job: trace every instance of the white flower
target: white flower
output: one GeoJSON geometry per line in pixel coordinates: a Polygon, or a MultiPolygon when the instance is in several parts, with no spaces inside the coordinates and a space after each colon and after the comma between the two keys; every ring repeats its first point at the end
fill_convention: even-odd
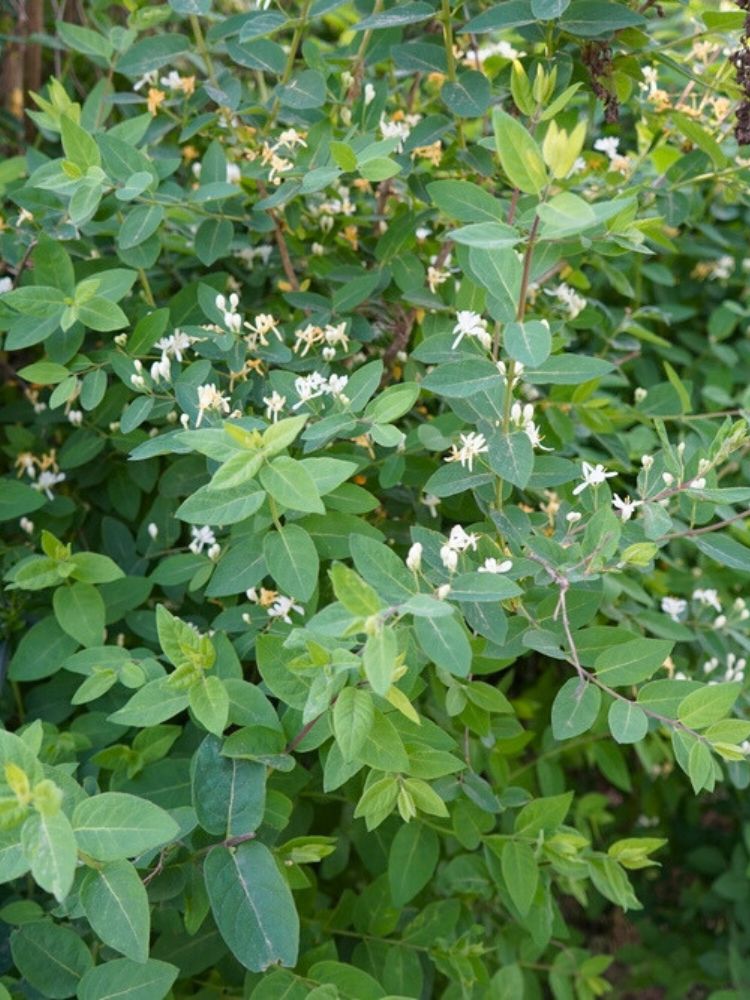
{"type": "Polygon", "coordinates": [[[34,529],[34,525],[33,521],[26,517],[21,517],[19,523],[20,528],[27,534],[32,534],[34,529]]]}
{"type": "Polygon", "coordinates": [[[13,282],[11,276],[5,276],[0,279],[0,294],[7,293],[13,289],[13,282]]]}
{"type": "Polygon", "coordinates": [[[478,568],[478,572],[482,573],[499,574],[509,571],[512,567],[512,560],[504,560],[500,562],[495,558],[487,558],[482,566],[478,568]]]}
{"type": "Polygon", "coordinates": [[[632,500],[627,496],[623,499],[616,492],[613,496],[612,504],[616,509],[620,511],[622,521],[628,521],[632,517],[636,510],[642,503],[642,501],[636,500],[632,500]]]}
{"type": "Polygon", "coordinates": [[[607,478],[615,477],[617,473],[613,471],[607,471],[601,463],[594,466],[585,461],[582,464],[583,482],[574,488],[573,495],[578,495],[584,491],[589,486],[595,487],[605,482],[607,478]]]}
{"type": "Polygon", "coordinates": [[[147,532],[149,536],[152,540],[156,540],[158,536],[158,527],[156,523],[150,522],[147,527],[147,532]]]}
{"type": "Polygon", "coordinates": [[[327,324],[323,332],[323,334],[326,344],[333,347],[340,346],[347,351],[349,347],[349,337],[346,330],[347,322],[344,321],[336,325],[327,324]]]}
{"type": "Polygon", "coordinates": [[[156,342],[155,347],[168,357],[174,357],[178,362],[182,362],[186,351],[191,347],[195,339],[177,328],[170,336],[162,338],[156,342]]]}
{"type": "Polygon", "coordinates": [[[283,342],[283,337],[278,328],[277,321],[272,314],[261,314],[255,316],[253,324],[245,322],[243,326],[251,331],[252,336],[248,341],[251,347],[255,347],[258,341],[264,346],[268,346],[268,342],[267,335],[272,332],[280,342],[283,342]]]}
{"type": "Polygon", "coordinates": [[[188,429],[190,420],[188,413],[184,413],[180,415],[179,421],[183,429],[188,429]]]}
{"type": "Polygon", "coordinates": [[[459,555],[459,552],[448,543],[445,543],[440,550],[440,557],[444,567],[450,572],[454,572],[457,567],[459,555]]]}
{"type": "Polygon", "coordinates": [[[571,525],[576,523],[581,520],[582,516],[583,516],[581,512],[575,511],[570,511],[566,516],[566,521],[571,525]]]}
{"type": "Polygon", "coordinates": [[[200,426],[205,412],[211,410],[215,410],[224,413],[230,413],[229,397],[222,395],[220,391],[212,384],[206,384],[197,387],[199,408],[198,417],[196,423],[196,427],[200,426]]]}
{"type": "Polygon", "coordinates": [[[332,374],[327,381],[324,392],[338,399],[345,400],[344,391],[349,381],[348,376],[332,374]]]}
{"type": "Polygon", "coordinates": [[[706,485],[706,479],[703,477],[699,477],[690,482],[690,488],[697,490],[703,490],[706,485]]]}
{"type": "Polygon", "coordinates": [[[405,561],[407,568],[414,572],[418,572],[421,567],[421,563],[423,548],[422,543],[416,542],[410,547],[405,561]]]}
{"type": "Polygon", "coordinates": [[[448,545],[460,552],[470,549],[475,552],[479,540],[479,536],[475,533],[467,533],[461,525],[454,525],[450,533],[448,545]]]}
{"type": "Polygon", "coordinates": [[[322,396],[324,392],[324,388],[327,384],[324,376],[317,372],[313,372],[306,376],[302,376],[295,379],[294,388],[300,400],[291,408],[295,410],[304,404],[315,398],[322,396]]]}
{"type": "Polygon", "coordinates": [[[158,80],[158,70],[154,70],[144,75],[134,84],[133,89],[136,93],[146,86],[154,86],[158,80]]]}
{"type": "Polygon", "coordinates": [[[607,157],[611,160],[618,155],[619,138],[613,136],[598,138],[594,143],[594,149],[598,151],[604,152],[607,157]]]}
{"type": "Polygon", "coordinates": [[[226,169],[226,182],[233,184],[239,184],[241,180],[241,170],[238,164],[232,163],[228,163],[226,169]]]}
{"type": "Polygon", "coordinates": [[[687,610],[688,604],[685,599],[668,596],[662,599],[661,604],[661,610],[676,622],[678,622],[683,614],[687,610]]]}
{"type": "Polygon", "coordinates": [[[569,286],[564,282],[552,289],[549,289],[547,293],[562,303],[567,308],[570,319],[575,319],[583,310],[587,305],[586,299],[577,293],[569,286]]]}
{"type": "Polygon", "coordinates": [[[304,607],[297,604],[290,598],[280,594],[273,603],[267,610],[268,616],[272,618],[280,618],[287,624],[293,624],[289,613],[293,611],[301,615],[304,615],[304,607]]]}
{"type": "Polygon", "coordinates": [[[81,410],[71,410],[68,414],[67,419],[70,424],[75,427],[81,427],[83,420],[83,414],[81,410]]]}
{"type": "Polygon", "coordinates": [[[451,446],[451,454],[444,460],[447,462],[459,461],[462,467],[467,467],[470,472],[473,470],[473,464],[474,458],[480,454],[488,452],[488,448],[485,437],[482,434],[474,432],[470,432],[466,434],[460,434],[460,439],[461,447],[454,445],[451,446]]]}
{"type": "Polygon", "coordinates": [[[634,392],[634,398],[636,403],[639,403],[645,400],[648,394],[648,390],[642,387],[637,387],[634,392]]]}
{"type": "Polygon", "coordinates": [[[221,548],[220,543],[216,542],[207,549],[207,555],[212,561],[216,561],[219,557],[221,553],[221,548]]]}
{"type": "Polygon", "coordinates": [[[727,620],[725,615],[721,614],[715,618],[713,623],[713,627],[719,629],[723,628],[727,624],[727,620]]]}
{"type": "Polygon", "coordinates": [[[113,338],[116,345],[120,347],[124,347],[126,345],[128,338],[127,334],[123,333],[117,335],[113,338]]]}
{"type": "Polygon", "coordinates": [[[524,431],[531,442],[532,447],[544,450],[553,450],[542,445],[543,438],[538,426],[534,421],[534,408],[532,404],[528,403],[522,406],[520,402],[514,402],[511,408],[510,418],[513,423],[524,431]]]}
{"type": "Polygon", "coordinates": [[[189,549],[195,554],[201,554],[204,548],[212,546],[217,542],[213,531],[210,526],[191,526],[191,532],[192,540],[189,545],[189,549]]]}
{"type": "Polygon", "coordinates": [[[286,397],[280,395],[275,389],[269,397],[263,397],[263,401],[266,405],[266,419],[272,419],[274,423],[278,421],[278,414],[282,411],[286,401],[286,397]]]}
{"type": "Polygon", "coordinates": [[[668,472],[664,472],[662,475],[662,480],[666,486],[671,486],[674,482],[674,476],[668,472]]]}
{"type": "Polygon", "coordinates": [[[647,455],[643,455],[641,458],[641,463],[643,468],[648,471],[652,468],[654,461],[653,456],[647,455]]]}
{"type": "Polygon", "coordinates": [[[151,379],[156,383],[160,382],[163,378],[166,381],[170,379],[171,373],[171,365],[169,357],[164,353],[159,361],[152,363],[150,370],[151,379]]]}
{"type": "Polygon", "coordinates": [[[438,516],[437,509],[441,502],[441,500],[433,495],[427,494],[421,498],[420,502],[430,510],[430,515],[434,518],[438,516]]]}
{"type": "Polygon", "coordinates": [[[456,336],[452,345],[452,349],[456,348],[465,336],[478,339],[485,349],[489,349],[492,343],[492,339],[487,329],[487,322],[478,313],[468,310],[461,310],[456,313],[456,323],[452,332],[456,336]]]}
{"type": "Polygon", "coordinates": [[[376,92],[374,86],[370,83],[365,84],[363,99],[365,107],[369,106],[369,105],[376,96],[376,92]]]}
{"type": "Polygon", "coordinates": [[[395,148],[397,153],[401,153],[403,149],[403,142],[408,138],[411,130],[407,120],[394,121],[390,121],[383,115],[380,120],[380,126],[381,134],[384,139],[389,139],[394,138],[399,140],[395,148]]]}
{"type": "Polygon", "coordinates": [[[716,589],[697,589],[693,591],[692,598],[698,601],[704,606],[709,606],[713,608],[718,612],[722,612],[722,607],[718,597],[718,593],[716,589]]]}
{"type": "Polygon", "coordinates": [[[446,584],[440,585],[435,592],[438,599],[443,600],[450,594],[451,588],[450,584],[446,584]]]}
{"type": "Polygon", "coordinates": [[[429,264],[427,272],[427,283],[430,290],[434,295],[438,287],[446,281],[447,281],[450,276],[450,272],[448,270],[436,268],[435,266],[429,264]]]}
{"type": "Polygon", "coordinates": [[[711,280],[726,280],[733,274],[735,267],[735,262],[734,258],[728,255],[724,255],[714,262],[712,267],[712,271],[710,276],[711,280]]]}
{"type": "Polygon", "coordinates": [[[62,472],[55,472],[51,470],[44,470],[39,473],[38,478],[30,484],[36,490],[45,494],[49,500],[54,500],[53,487],[66,480],[66,474],[62,472]]]}

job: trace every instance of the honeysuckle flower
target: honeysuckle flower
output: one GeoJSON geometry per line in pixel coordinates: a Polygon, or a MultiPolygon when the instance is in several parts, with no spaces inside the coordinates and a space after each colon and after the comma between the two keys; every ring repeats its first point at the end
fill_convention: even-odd
{"type": "Polygon", "coordinates": [[[195,554],[201,554],[204,548],[208,548],[216,543],[215,534],[210,526],[205,525],[203,526],[191,526],[191,533],[192,539],[188,547],[195,554]]]}
{"type": "Polygon", "coordinates": [[[263,397],[263,401],[266,405],[266,415],[267,419],[272,419],[274,423],[277,422],[279,413],[282,411],[286,402],[286,396],[281,396],[275,389],[269,397],[263,397]]]}
{"type": "Polygon", "coordinates": [[[674,482],[674,476],[668,472],[664,472],[662,475],[662,480],[666,486],[671,486],[674,482]]]}
{"type": "Polygon", "coordinates": [[[293,347],[294,353],[299,353],[301,357],[305,357],[312,347],[324,339],[324,332],[321,327],[311,324],[307,324],[306,326],[295,331],[295,343],[293,347]],[[304,347],[300,353],[300,349],[304,344],[304,347]]]}
{"type": "Polygon", "coordinates": [[[61,472],[57,472],[51,469],[47,469],[40,472],[38,476],[30,485],[39,492],[43,492],[49,500],[54,499],[53,488],[58,485],[66,479],[65,473],[61,472]]]}
{"type": "Polygon", "coordinates": [[[272,618],[280,618],[285,624],[292,624],[292,620],[289,614],[293,611],[300,615],[304,615],[304,607],[294,602],[292,598],[283,595],[279,595],[271,606],[267,610],[268,616],[272,618]]]}
{"type": "Polygon", "coordinates": [[[155,87],[150,87],[148,91],[147,100],[147,109],[152,116],[156,115],[161,104],[163,103],[167,96],[167,93],[155,87]]]}
{"type": "Polygon", "coordinates": [[[410,547],[405,561],[407,568],[414,572],[418,572],[421,567],[421,563],[423,548],[422,543],[416,542],[410,547]]]}
{"type": "Polygon", "coordinates": [[[703,477],[698,477],[690,482],[690,488],[698,490],[704,489],[706,485],[706,479],[703,477]]]}
{"type": "Polygon", "coordinates": [[[454,572],[456,569],[458,564],[459,552],[449,544],[447,543],[440,547],[440,557],[444,567],[450,572],[454,572]]]}
{"type": "Polygon", "coordinates": [[[453,548],[460,552],[466,551],[468,548],[475,552],[480,537],[475,533],[467,533],[461,525],[454,525],[450,532],[448,544],[453,548]]]}
{"type": "Polygon", "coordinates": [[[218,560],[221,553],[221,548],[220,543],[216,542],[208,548],[207,553],[208,558],[214,561],[218,560]]]}
{"type": "Polygon", "coordinates": [[[186,351],[191,347],[195,339],[177,328],[171,335],[161,338],[154,346],[164,354],[170,357],[174,357],[178,362],[182,362],[186,351]]]}
{"type": "Polygon", "coordinates": [[[199,409],[198,416],[195,427],[199,427],[206,412],[212,410],[227,414],[231,411],[229,397],[225,396],[212,384],[206,384],[197,387],[199,409]]]}
{"type": "Polygon", "coordinates": [[[617,493],[613,494],[612,504],[620,513],[622,521],[628,521],[643,502],[639,500],[633,500],[628,496],[621,498],[617,493]]]}
{"type": "Polygon", "coordinates": [[[451,585],[446,583],[441,585],[437,588],[435,592],[436,596],[439,600],[443,600],[448,597],[451,591],[451,585]]]}
{"type": "Polygon", "coordinates": [[[158,536],[159,532],[157,524],[153,522],[150,522],[147,527],[147,532],[149,536],[152,540],[156,540],[158,536]]]}
{"type": "Polygon", "coordinates": [[[34,523],[28,518],[24,516],[20,518],[19,523],[20,528],[27,534],[32,534],[34,529],[34,523]]]}
{"type": "Polygon", "coordinates": [[[164,353],[159,361],[152,363],[150,370],[150,378],[156,383],[160,382],[162,379],[166,381],[171,377],[171,365],[169,357],[164,353]]]}
{"type": "Polygon", "coordinates": [[[347,323],[344,321],[336,325],[327,324],[324,330],[324,339],[329,346],[341,346],[344,350],[348,350],[349,346],[349,338],[346,331],[347,323]]]}
{"type": "Polygon", "coordinates": [[[299,146],[307,148],[306,133],[301,133],[293,128],[287,128],[279,135],[274,148],[284,146],[290,149],[294,149],[299,146]]]}
{"type": "Polygon", "coordinates": [[[133,91],[138,92],[146,86],[155,84],[159,79],[158,70],[154,70],[143,75],[133,86],[133,91]]]}
{"type": "Polygon", "coordinates": [[[389,120],[382,114],[380,121],[380,129],[383,139],[389,139],[394,138],[399,140],[395,148],[398,153],[403,152],[403,143],[409,137],[411,130],[410,126],[406,118],[399,120],[389,120]]]}
{"type": "Polygon", "coordinates": [[[575,511],[571,511],[566,514],[566,521],[571,525],[576,523],[580,521],[583,516],[581,512],[575,511]]]}
{"type": "Polygon", "coordinates": [[[228,163],[226,169],[226,182],[234,184],[239,184],[242,178],[241,169],[238,164],[232,163],[228,163]]]}
{"type": "Polygon", "coordinates": [[[452,331],[455,336],[451,349],[457,348],[464,337],[477,338],[485,349],[490,349],[492,342],[492,338],[487,328],[487,324],[480,314],[470,310],[461,310],[456,313],[456,323],[452,331]]]}
{"type": "Polygon", "coordinates": [[[614,157],[618,155],[619,142],[619,138],[612,136],[607,137],[602,137],[594,141],[594,149],[604,153],[610,160],[614,157]]]}
{"type": "Polygon", "coordinates": [[[713,627],[719,629],[723,628],[727,623],[727,619],[725,615],[721,614],[715,618],[713,623],[713,627]]]}
{"type": "Polygon", "coordinates": [[[460,434],[460,447],[453,445],[451,447],[451,454],[444,460],[447,462],[459,461],[462,467],[467,467],[470,472],[473,471],[473,462],[476,456],[488,451],[486,440],[483,434],[474,432],[470,432],[466,434],[460,434]]]}
{"type": "Polygon", "coordinates": [[[514,402],[511,408],[510,418],[513,423],[518,427],[524,431],[531,442],[533,447],[548,451],[553,450],[542,445],[543,438],[538,426],[534,421],[534,408],[532,404],[528,403],[523,405],[519,402],[514,402]]]}
{"type": "Polygon", "coordinates": [[[589,486],[594,487],[598,486],[605,482],[607,478],[615,477],[617,473],[613,471],[607,471],[602,464],[593,465],[583,460],[582,465],[583,481],[573,489],[573,495],[579,495],[589,486]]]}
{"type": "Polygon", "coordinates": [[[0,278],[0,295],[7,293],[13,289],[13,279],[9,276],[4,276],[0,278]]]}
{"type": "Polygon", "coordinates": [[[482,566],[477,569],[479,573],[502,574],[508,571],[512,568],[512,560],[507,560],[499,561],[495,558],[490,557],[485,560],[482,566]]]}
{"type": "Polygon", "coordinates": [[[647,471],[651,469],[654,463],[654,459],[653,456],[647,455],[643,455],[641,458],[641,463],[643,468],[647,471]]]}
{"type": "Polygon", "coordinates": [[[295,391],[299,398],[297,403],[292,406],[293,411],[313,399],[323,395],[326,382],[325,378],[318,372],[313,372],[308,375],[296,378],[294,384],[295,391]]]}
{"type": "Polygon", "coordinates": [[[370,103],[375,99],[376,93],[374,86],[370,83],[366,83],[364,88],[363,101],[366,108],[370,103]]]}
{"type": "Polygon", "coordinates": [[[639,403],[645,400],[648,394],[648,390],[642,387],[637,387],[634,391],[634,398],[636,403],[639,403]]]}
{"type": "Polygon", "coordinates": [[[580,295],[564,282],[553,288],[547,290],[547,294],[555,298],[565,306],[571,319],[575,319],[585,308],[587,303],[585,298],[580,295]]]}
{"type": "Polygon", "coordinates": [[[437,509],[441,502],[440,499],[431,494],[426,494],[420,499],[420,503],[429,509],[431,517],[434,518],[438,516],[437,509]]]}
{"type": "Polygon", "coordinates": [[[268,345],[267,335],[272,332],[280,342],[283,342],[283,337],[278,328],[278,322],[272,314],[262,314],[255,315],[253,323],[245,322],[244,327],[250,331],[256,340],[255,342],[259,341],[264,347],[268,345]]]}
{"type": "MultiPolygon", "coordinates": [[[[524,365],[518,361],[513,364],[513,376],[511,382],[510,388],[515,387],[519,382],[524,371],[524,365]]],[[[496,367],[500,375],[507,381],[508,379],[510,369],[503,360],[498,360],[496,363],[496,367]]]]}
{"type": "Polygon", "coordinates": [[[661,610],[670,617],[673,621],[678,622],[683,614],[687,610],[688,604],[685,599],[667,596],[661,599],[661,610]]]}
{"type": "Polygon", "coordinates": [[[722,607],[719,599],[717,590],[709,588],[701,588],[693,590],[692,598],[698,601],[704,606],[709,606],[713,608],[718,612],[722,612],[722,607]]]}
{"type": "Polygon", "coordinates": [[[72,426],[76,427],[80,427],[83,421],[83,412],[80,410],[70,410],[67,416],[68,421],[72,426]]]}

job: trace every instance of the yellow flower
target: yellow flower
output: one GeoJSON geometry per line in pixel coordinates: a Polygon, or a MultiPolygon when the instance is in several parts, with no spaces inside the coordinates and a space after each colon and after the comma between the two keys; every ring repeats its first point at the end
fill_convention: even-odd
{"type": "Polygon", "coordinates": [[[148,92],[147,103],[148,110],[151,115],[155,116],[161,103],[165,100],[166,96],[165,92],[153,87],[151,87],[148,92]]]}

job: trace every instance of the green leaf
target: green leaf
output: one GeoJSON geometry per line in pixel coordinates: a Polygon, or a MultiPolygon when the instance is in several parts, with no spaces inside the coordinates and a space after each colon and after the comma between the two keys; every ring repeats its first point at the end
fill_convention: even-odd
{"type": "Polygon", "coordinates": [[[440,853],[439,839],[433,830],[421,823],[414,821],[401,826],[391,842],[388,860],[388,880],[391,898],[395,907],[401,908],[413,899],[429,882],[435,871],[440,853]]]}
{"type": "Polygon", "coordinates": [[[390,688],[398,654],[398,644],[395,632],[392,628],[385,626],[377,632],[368,636],[362,653],[365,675],[375,693],[384,696],[390,688]]]}
{"type": "Polygon", "coordinates": [[[280,103],[285,106],[300,110],[314,109],[322,106],[326,99],[326,85],[325,78],[318,72],[314,70],[304,70],[295,74],[289,81],[278,88],[277,92],[280,103]]]}
{"type": "Polygon", "coordinates": [[[693,789],[696,794],[703,788],[709,786],[713,773],[713,762],[710,750],[707,745],[699,740],[695,740],[692,745],[688,756],[688,765],[687,769],[693,789]]]}
{"type": "Polygon", "coordinates": [[[158,229],[164,219],[165,213],[163,206],[154,204],[138,205],[129,212],[119,230],[117,240],[118,247],[122,250],[130,249],[141,244],[158,229]]]}
{"type": "Polygon", "coordinates": [[[607,374],[613,370],[614,365],[602,359],[579,354],[558,354],[551,357],[541,365],[524,373],[524,379],[535,384],[547,384],[574,385],[589,381],[607,374]]]}
{"type": "Polygon", "coordinates": [[[89,950],[79,935],[68,927],[64,927],[47,920],[27,923],[14,931],[10,937],[10,947],[13,961],[24,979],[44,996],[56,1000],[61,1000],[75,995],[85,973],[93,967],[93,959],[89,950]]]}
{"type": "Polygon", "coordinates": [[[648,718],[645,712],[633,702],[616,700],[611,704],[608,715],[608,723],[613,737],[619,744],[629,744],[636,743],[645,738],[648,730],[648,718]]]}
{"type": "Polygon", "coordinates": [[[290,524],[266,535],[263,544],[263,551],[268,572],[284,593],[301,601],[309,600],[317,587],[320,561],[314,544],[308,532],[296,524],[290,524]]]}
{"type": "Polygon", "coordinates": [[[505,843],[501,855],[501,871],[505,885],[512,900],[522,917],[526,916],[530,909],[536,890],[539,878],[539,870],[533,851],[529,845],[520,841],[510,840],[505,843]]]}
{"type": "Polygon", "coordinates": [[[77,1000],[163,1000],[167,996],[179,973],[179,968],[169,963],[152,959],[141,964],[126,958],[106,962],[88,970],[84,975],[78,988],[77,1000]]]}
{"type": "Polygon", "coordinates": [[[25,822],[21,832],[21,840],[24,854],[30,866],[32,876],[39,886],[51,894],[61,903],[72,889],[77,859],[76,841],[68,818],[62,811],[52,815],[37,813],[30,816],[25,822]]]}
{"type": "Polygon", "coordinates": [[[490,250],[472,247],[469,253],[469,259],[472,273],[489,294],[488,310],[495,319],[501,322],[508,322],[515,319],[521,287],[522,267],[514,250],[508,247],[494,250],[490,250]]]}
{"type": "Polygon", "coordinates": [[[639,638],[626,642],[617,644],[602,651],[594,662],[594,669],[599,679],[612,687],[637,684],[650,679],[655,672],[672,652],[675,643],[668,640],[639,638]]]}
{"type": "Polygon", "coordinates": [[[218,847],[210,851],[204,864],[204,877],[214,918],[222,937],[238,961],[252,972],[263,972],[273,963],[291,967],[297,964],[299,941],[299,921],[291,893],[270,851],[258,841],[248,841],[234,848],[218,847]]]}
{"type": "Polygon", "coordinates": [[[746,547],[724,533],[711,533],[701,536],[693,537],[689,539],[702,553],[710,558],[720,566],[725,568],[739,570],[745,572],[750,572],[750,548],[746,547]]]}
{"type": "Polygon", "coordinates": [[[104,636],[106,608],[103,600],[97,589],[89,583],[76,582],[69,586],[60,586],[54,591],[53,604],[56,618],[61,628],[83,646],[100,646],[104,636]]]}
{"type": "Polygon", "coordinates": [[[98,61],[102,64],[106,63],[112,57],[113,47],[111,43],[96,31],[69,22],[57,21],[56,26],[57,34],[67,47],[98,61]]]}
{"type": "Polygon", "coordinates": [[[178,826],[167,812],[155,804],[137,796],[119,792],[107,792],[81,800],[74,810],[72,823],[76,840],[80,849],[99,861],[112,861],[133,857],[171,841],[179,832],[178,826]]]}
{"type": "Polygon", "coordinates": [[[374,589],[362,580],[360,576],[350,568],[339,562],[333,564],[329,572],[335,595],[350,614],[363,617],[368,617],[376,614],[383,608],[383,604],[374,589]]]}
{"type": "Polygon", "coordinates": [[[0,482],[0,522],[14,520],[31,513],[43,506],[47,500],[40,490],[36,490],[14,479],[3,478],[0,482]]]}
{"type": "Polygon", "coordinates": [[[228,525],[237,523],[250,517],[260,509],[265,498],[265,491],[252,488],[256,485],[246,482],[226,488],[213,488],[209,485],[203,486],[193,492],[177,509],[175,513],[176,517],[191,524],[202,525],[228,525]]]}
{"type": "Polygon", "coordinates": [[[109,716],[109,721],[120,725],[144,727],[156,725],[165,721],[187,708],[189,701],[187,692],[170,684],[168,677],[160,677],[148,682],[133,695],[124,706],[109,716]]]}
{"type": "Polygon", "coordinates": [[[471,224],[452,231],[451,237],[455,243],[482,249],[500,249],[512,247],[519,241],[519,233],[510,226],[497,222],[483,222],[471,224]]]}
{"type": "Polygon", "coordinates": [[[441,92],[442,99],[449,110],[459,117],[466,118],[477,118],[483,115],[491,103],[491,90],[489,81],[483,73],[473,70],[460,72],[455,81],[448,81],[444,83],[441,92]]]}
{"type": "Polygon", "coordinates": [[[87,131],[66,115],[60,117],[60,127],[62,143],[66,158],[76,165],[85,173],[89,167],[101,167],[101,156],[95,140],[91,137],[87,131]]]}
{"type": "Polygon", "coordinates": [[[538,208],[538,215],[542,223],[540,231],[540,239],[559,239],[578,234],[598,224],[598,219],[594,211],[588,202],[570,192],[563,192],[538,208]]]}
{"type": "Polygon", "coordinates": [[[333,727],[335,736],[343,758],[347,762],[356,759],[373,725],[374,709],[371,695],[367,691],[352,687],[346,687],[338,695],[333,710],[333,727]]]}
{"type": "Polygon", "coordinates": [[[501,223],[504,230],[506,226],[505,219],[507,210],[503,203],[477,184],[462,180],[442,180],[433,182],[427,185],[427,192],[432,200],[446,215],[465,223],[501,223]]]}
{"type": "Polygon", "coordinates": [[[229,219],[205,219],[199,226],[195,236],[195,251],[198,258],[204,265],[209,266],[213,264],[222,257],[226,256],[229,252],[234,234],[234,225],[229,219]]]}
{"type": "Polygon", "coordinates": [[[170,63],[177,56],[188,50],[190,46],[189,39],[185,36],[174,33],[162,34],[145,38],[132,45],[119,59],[116,66],[117,72],[133,77],[140,77],[170,63]]]}
{"type": "Polygon", "coordinates": [[[411,573],[394,551],[380,541],[363,535],[356,535],[350,539],[349,545],[356,569],[367,582],[374,588],[383,600],[393,604],[399,604],[409,599],[417,592],[418,588],[411,573]]]}
{"type": "Polygon", "coordinates": [[[263,818],[266,794],[266,768],[262,764],[252,761],[222,756],[220,739],[210,734],[205,738],[196,752],[191,763],[191,778],[192,800],[200,824],[208,833],[229,837],[241,836],[256,831],[263,818]]]}
{"type": "Polygon", "coordinates": [[[189,689],[189,706],[199,723],[211,733],[221,736],[226,727],[229,713],[229,697],[222,681],[218,676],[204,674],[201,678],[193,683],[189,689]]]}
{"type": "Polygon", "coordinates": [[[377,30],[398,27],[410,24],[419,23],[435,16],[435,12],[432,6],[422,0],[415,0],[415,2],[409,2],[397,5],[388,10],[374,13],[357,21],[354,26],[354,31],[377,30]]]}
{"type": "Polygon", "coordinates": [[[737,682],[707,685],[689,694],[680,702],[677,713],[677,719],[691,729],[700,730],[726,717],[731,710],[742,688],[741,683],[737,682]]]}
{"type": "Polygon", "coordinates": [[[454,615],[440,618],[420,617],[414,619],[414,631],[421,648],[432,662],[456,676],[463,677],[467,676],[470,670],[472,657],[470,644],[464,630],[454,615]]]}
{"type": "Polygon", "coordinates": [[[520,122],[499,108],[494,108],[492,118],[496,147],[502,168],[513,186],[528,194],[539,195],[549,181],[540,149],[530,134],[520,122]]]}
{"type": "Polygon", "coordinates": [[[552,705],[551,720],[553,736],[557,740],[571,739],[590,729],[598,715],[601,703],[601,691],[592,683],[580,680],[577,676],[569,679],[558,692],[552,705]]]}
{"type": "Polygon", "coordinates": [[[517,431],[506,435],[499,432],[491,436],[488,443],[489,447],[488,458],[490,466],[497,475],[520,488],[524,488],[528,483],[533,471],[534,461],[533,447],[529,438],[524,431],[517,431]]]}
{"type": "Polygon", "coordinates": [[[583,38],[594,38],[611,34],[620,29],[639,26],[645,23],[645,19],[642,15],[622,4],[604,0],[574,0],[561,17],[561,26],[565,31],[583,38]]]}
{"type": "Polygon", "coordinates": [[[266,491],[277,501],[285,507],[294,510],[311,513],[324,513],[325,509],[314,481],[310,474],[300,462],[285,456],[279,456],[270,463],[262,467],[259,476],[261,483],[266,491]]]}
{"type": "Polygon", "coordinates": [[[148,959],[150,930],[150,910],[146,890],[135,867],[128,860],[111,861],[98,869],[90,870],[81,884],[79,899],[89,923],[102,942],[136,962],[143,963],[148,959]]]}
{"type": "Polygon", "coordinates": [[[550,355],[551,347],[551,335],[548,323],[532,320],[521,323],[515,322],[506,325],[503,335],[503,344],[504,348],[512,359],[519,362],[528,368],[534,368],[544,363],[550,355]]]}
{"type": "Polygon", "coordinates": [[[367,299],[368,299],[381,280],[381,275],[379,271],[373,271],[348,281],[333,293],[333,308],[338,313],[345,313],[350,311],[367,299]]]}

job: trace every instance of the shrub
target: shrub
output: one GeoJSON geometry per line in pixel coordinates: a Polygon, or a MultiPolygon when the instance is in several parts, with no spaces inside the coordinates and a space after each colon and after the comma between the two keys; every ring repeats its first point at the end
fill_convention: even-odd
{"type": "Polygon", "coordinates": [[[85,3],[85,23],[58,21],[39,39],[58,67],[28,110],[37,138],[0,166],[4,219],[2,422],[9,469],[0,490],[7,667],[0,738],[0,879],[5,885],[1,995],[158,1000],[165,996],[539,998],[588,1000],[599,995],[740,998],[750,987],[745,790],[749,782],[744,656],[750,645],[748,516],[747,161],[741,157],[745,43],[742,11],[604,0],[516,0],[481,9],[419,1],[391,5],[306,0],[297,11],[196,0],[157,5],[85,3]]]}

